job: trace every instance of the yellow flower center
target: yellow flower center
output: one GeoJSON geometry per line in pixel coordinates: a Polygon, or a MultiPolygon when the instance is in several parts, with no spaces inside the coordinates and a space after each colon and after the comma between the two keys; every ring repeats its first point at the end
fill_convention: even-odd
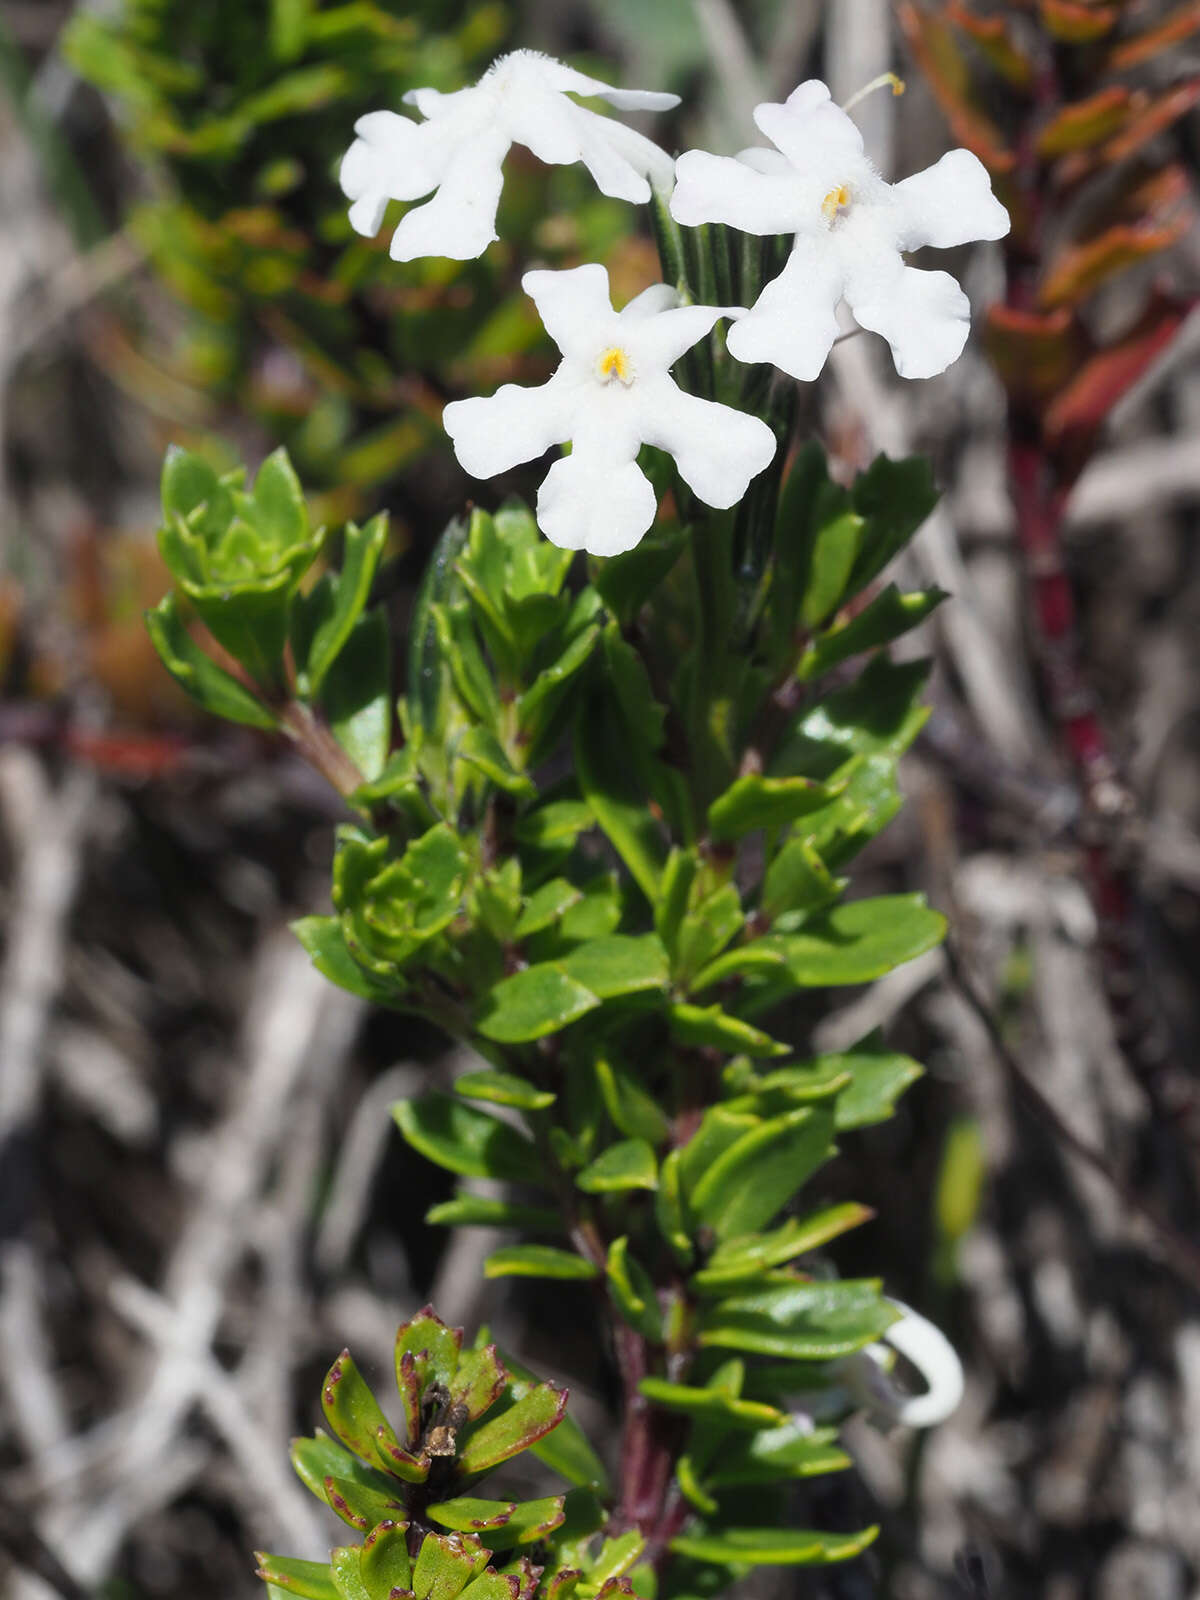
{"type": "Polygon", "coordinates": [[[823,215],[828,223],[832,224],[840,213],[849,207],[851,199],[850,191],[846,185],[839,185],[830,190],[823,199],[821,208],[823,215]]]}
{"type": "Polygon", "coordinates": [[[635,377],[635,369],[629,354],[624,348],[617,346],[610,346],[601,353],[596,364],[596,373],[602,382],[609,383],[615,378],[627,387],[631,386],[635,377]]]}

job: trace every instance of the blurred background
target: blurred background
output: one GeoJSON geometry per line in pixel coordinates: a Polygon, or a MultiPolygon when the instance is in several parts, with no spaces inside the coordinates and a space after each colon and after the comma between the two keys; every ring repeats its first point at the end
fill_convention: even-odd
{"type": "MultiPolygon", "coordinates": [[[[659,275],[642,216],[596,194],[585,174],[512,152],[497,243],[481,262],[390,264],[385,245],[350,233],[335,171],[355,118],[417,85],[460,86],[513,44],[539,48],[632,86],[676,90],[684,105],[646,130],[668,147],[735,151],[754,139],[750,109],[819,74],[840,101],[889,68],[909,82],[903,99],[876,93],[855,111],[885,176],[924,168],[955,141],[886,0],[510,0],[0,0],[0,909],[0,1592],[18,1597],[253,1597],[252,1548],[327,1551],[332,1521],[289,1473],[287,1439],[315,1425],[320,1375],[345,1343],[369,1373],[387,1370],[395,1324],[432,1296],[447,1322],[482,1322],[544,1375],[569,1382],[578,1419],[611,1448],[610,1394],[583,1288],[482,1281],[483,1229],[446,1237],[420,1221],[450,1181],[400,1145],[385,1110],[393,1098],[454,1075],[444,1041],[420,1023],[370,1012],[315,974],[285,924],[325,905],[337,798],[287,749],[195,714],[158,664],[140,618],[166,587],[154,542],[160,457],[172,440],[251,466],[283,442],[325,523],[391,510],[387,592],[401,625],[426,553],[465,498],[532,488],[522,473],[481,490],[460,473],[438,424],[444,400],[546,375],[554,358],[518,279],[527,266],[606,262],[618,303],[659,275]]],[[[794,1595],[1176,1600],[1200,1593],[1200,1119],[1195,1115],[1200,963],[1200,330],[1194,317],[1125,394],[1070,502],[1061,553],[1078,612],[1079,678],[1096,702],[1113,768],[1104,830],[1074,773],[1045,689],[1006,478],[1005,396],[978,336],[944,377],[904,387],[879,339],[850,339],[803,398],[803,421],[849,475],[878,452],[930,454],[945,499],[914,545],[908,577],[952,592],[914,647],[937,658],[931,723],[906,764],[907,808],[862,861],[863,890],[921,889],[953,920],[958,975],[937,952],[867,989],[814,997],[812,1027],[823,1047],[851,1042],[876,1025],[930,1068],[891,1123],[858,1136],[829,1179],[879,1212],[836,1259],[844,1272],[871,1271],[948,1331],[969,1369],[964,1406],[930,1438],[851,1425],[860,1481],[827,1489],[885,1529],[871,1560],[825,1576],[785,1575],[772,1592],[794,1595]],[[1111,903],[1096,894],[1098,851],[1130,890],[1111,903]]],[[[1181,225],[1169,251],[1113,282],[1095,313],[1106,327],[1130,322],[1163,277],[1183,297],[1200,285],[1200,240],[1181,225]]],[[[948,259],[982,314],[1005,290],[997,246],[948,259]]],[[[1196,112],[1161,130],[1163,162],[1196,174],[1196,112]]],[[[1170,53],[1172,76],[1200,71],[1195,33],[1170,53]]]]}

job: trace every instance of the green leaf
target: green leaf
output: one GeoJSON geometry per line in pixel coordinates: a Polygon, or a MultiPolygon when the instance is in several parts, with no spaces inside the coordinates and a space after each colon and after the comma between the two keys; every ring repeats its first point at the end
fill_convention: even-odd
{"type": "Polygon", "coordinates": [[[541,1181],[541,1166],[532,1143],[508,1124],[451,1096],[434,1092],[419,1101],[398,1101],[391,1108],[392,1114],[407,1142],[429,1160],[462,1176],[491,1178],[528,1183],[541,1181]]]}
{"type": "Polygon", "coordinates": [[[875,656],[852,684],[826,696],[802,715],[791,735],[783,741],[771,767],[778,775],[798,774],[826,779],[852,754],[899,756],[910,746],[928,717],[928,708],[919,703],[931,665],[925,659],[896,664],[882,654],[875,656]]]}
{"type": "Polygon", "coordinates": [[[836,1150],[832,1143],[833,1113],[825,1108],[801,1108],[773,1119],[747,1133],[719,1157],[696,1184],[690,1199],[696,1215],[711,1227],[720,1242],[754,1232],[770,1220],[836,1150]]]}
{"type": "Polygon", "coordinates": [[[391,638],[385,610],[381,607],[358,617],[334,660],[330,662],[324,677],[320,700],[334,736],[368,782],[378,779],[386,766],[391,740],[391,638]]]}
{"type": "Polygon", "coordinates": [[[210,658],[192,638],[179,616],[174,596],[169,594],[155,607],[145,613],[146,626],[158,655],[169,673],[191,697],[209,712],[230,721],[271,731],[278,731],[279,721],[256,696],[210,658]]]}
{"type": "Polygon", "coordinates": [[[387,536],[387,515],[382,512],[361,528],[352,522],[345,527],[341,571],[325,575],[307,596],[297,596],[293,610],[292,635],[300,693],[310,701],[319,694],[327,672],[340,653],[364,611],[387,536]]]}
{"type": "Polygon", "coordinates": [[[757,1430],[782,1424],[786,1419],[786,1413],[773,1406],[760,1402],[744,1400],[721,1389],[692,1387],[653,1377],[641,1379],[639,1386],[640,1392],[656,1405],[691,1416],[713,1419],[724,1423],[731,1428],[757,1430]]]}
{"type": "Polygon", "coordinates": [[[654,700],[650,680],[641,656],[621,637],[614,621],[604,630],[603,643],[607,683],[615,697],[631,740],[636,749],[647,755],[658,749],[662,743],[665,708],[654,700]]]}
{"type": "Polygon", "coordinates": [[[589,1591],[601,1589],[611,1579],[620,1577],[631,1568],[641,1555],[646,1543],[645,1537],[635,1529],[605,1541],[589,1568],[586,1582],[589,1591]]]}
{"type": "Polygon", "coordinates": [[[425,1221],[430,1224],[444,1226],[478,1226],[515,1228],[530,1232],[563,1233],[563,1220],[558,1212],[461,1192],[455,1198],[435,1205],[426,1212],[425,1221]]]}
{"type": "Polygon", "coordinates": [[[759,828],[784,826],[824,805],[837,794],[844,785],[827,786],[802,777],[781,778],[751,775],[740,778],[710,805],[708,812],[709,829],[715,840],[735,839],[759,828]]]}
{"type": "Polygon", "coordinates": [[[616,724],[615,714],[607,697],[594,697],[582,708],[576,728],[575,769],[578,784],[595,818],[646,897],[653,904],[657,897],[665,852],[661,833],[652,819],[644,794],[637,794],[630,786],[621,730],[616,724]]]}
{"type": "MultiPolygon", "coordinates": [[[[607,1471],[574,1418],[564,1411],[559,1424],[531,1446],[531,1453],[570,1483],[584,1489],[593,1490],[607,1498],[610,1491],[607,1471]]],[[[510,1378],[508,1393],[518,1400],[540,1385],[531,1372],[508,1353],[502,1351],[502,1359],[510,1378]]]]}
{"type": "Polygon", "coordinates": [[[467,1099],[531,1110],[541,1109],[555,1103],[555,1093],[538,1089],[534,1084],[514,1074],[489,1070],[481,1070],[464,1074],[453,1082],[454,1092],[467,1099]]]}
{"type": "Polygon", "coordinates": [[[466,730],[456,747],[455,755],[481,772],[494,785],[518,799],[531,799],[536,792],[532,779],[514,768],[506,753],[494,735],[479,724],[466,730]]]}
{"type": "Polygon", "coordinates": [[[941,943],[947,922],[941,914],[930,910],[920,894],[880,897],[850,902],[806,919],[800,931],[784,936],[783,946],[793,981],[804,988],[870,982],[941,943]]]}
{"type": "Polygon", "coordinates": [[[704,1533],[679,1536],[671,1541],[670,1549],[677,1554],[699,1560],[748,1566],[777,1565],[821,1566],[850,1559],[869,1547],[878,1534],[878,1526],[872,1526],[856,1534],[838,1534],[773,1527],[725,1529],[704,1533]]]}
{"type": "Polygon", "coordinates": [[[818,1248],[844,1232],[870,1220],[874,1214],[869,1208],[853,1202],[845,1202],[818,1211],[800,1220],[789,1219],[772,1233],[733,1238],[718,1246],[703,1269],[693,1275],[692,1284],[697,1290],[719,1292],[818,1248]]]}
{"type": "Polygon", "coordinates": [[[943,591],[936,589],[902,593],[893,585],[889,585],[862,610],[820,635],[804,654],[796,674],[803,681],[811,681],[821,676],[843,661],[889,642],[920,624],[947,597],[943,591]]]}
{"type": "Polygon", "coordinates": [[[800,620],[804,628],[813,629],[835,611],[847,593],[859,587],[852,583],[851,574],[861,547],[865,523],[863,518],[852,511],[845,511],[818,525],[813,538],[807,576],[801,599],[800,620]]]}
{"type": "Polygon", "coordinates": [[[633,550],[621,555],[591,562],[595,584],[608,608],[625,627],[632,622],[637,612],[674,566],[688,541],[687,530],[679,525],[658,523],[633,550]]]}
{"type": "Polygon", "coordinates": [[[335,1480],[342,1492],[349,1496],[348,1484],[357,1495],[362,1494],[371,1503],[371,1497],[377,1496],[390,1504],[396,1492],[395,1483],[381,1472],[365,1465],[355,1455],[323,1433],[318,1432],[314,1437],[293,1439],[291,1449],[291,1461],[296,1474],[316,1498],[327,1504],[326,1480],[335,1480]]]}
{"type": "Polygon", "coordinates": [[[500,1043],[529,1042],[559,1031],[600,1005],[598,997],[588,988],[570,976],[561,963],[546,962],[532,966],[496,984],[487,998],[476,1025],[481,1035],[500,1043]]]}
{"type": "Polygon", "coordinates": [[[729,882],[704,898],[681,919],[675,942],[675,967],[677,975],[684,978],[709,964],[729,943],[744,926],[744,914],[737,886],[729,882]]]}
{"type": "Polygon", "coordinates": [[[597,1277],[597,1269],[592,1263],[573,1252],[545,1245],[520,1244],[498,1248],[489,1255],[484,1265],[484,1276],[489,1279],[515,1276],[577,1281],[585,1281],[597,1277]]]}
{"type": "Polygon", "coordinates": [[[508,1376],[493,1343],[465,1351],[460,1357],[457,1370],[448,1388],[453,1405],[465,1407],[468,1422],[484,1415],[500,1397],[508,1382],[508,1376]]]}
{"type": "Polygon", "coordinates": [[[318,1563],[269,1554],[265,1552],[256,1552],[257,1575],[275,1588],[300,1596],[304,1600],[341,1600],[340,1592],[335,1583],[328,1563],[318,1563]]]}
{"type": "Polygon", "coordinates": [[[669,1120],[656,1101],[624,1067],[605,1056],[597,1056],[594,1061],[596,1077],[609,1116],[618,1130],[632,1138],[643,1140],[653,1147],[662,1143],[669,1131],[669,1120]]]}
{"type": "Polygon", "coordinates": [[[699,1345],[805,1361],[831,1359],[847,1355],[874,1341],[896,1320],[897,1312],[882,1296],[875,1280],[847,1280],[788,1284],[730,1295],[701,1313],[699,1345]]]}
{"type": "Polygon", "coordinates": [[[848,1469],[852,1465],[851,1458],[836,1445],[837,1432],[834,1428],[813,1430],[810,1420],[786,1418],[779,1426],[762,1430],[751,1439],[732,1441],[724,1447],[705,1479],[714,1488],[765,1485],[784,1479],[802,1479],[848,1469]]]}
{"type": "Polygon", "coordinates": [[[674,1149],[665,1156],[660,1168],[658,1188],[655,1197],[655,1217],[660,1231],[677,1259],[684,1265],[690,1264],[693,1254],[687,1209],[684,1197],[682,1171],[682,1150],[674,1149]]]}
{"type": "Polygon", "coordinates": [[[696,1131],[679,1152],[681,1164],[680,1170],[684,1191],[689,1195],[711,1165],[728,1149],[749,1131],[761,1125],[761,1119],[746,1111],[735,1111],[717,1104],[705,1111],[696,1131]]]}
{"type": "Polygon", "coordinates": [[[387,1493],[361,1485],[357,1481],[328,1475],[324,1481],[324,1491],[327,1502],[341,1520],[360,1533],[368,1533],[372,1528],[405,1515],[405,1506],[393,1490],[387,1493]]]}
{"type": "Polygon", "coordinates": [[[938,499],[929,461],[922,456],[894,462],[885,455],[880,455],[856,480],[851,492],[855,510],[868,521],[868,529],[851,576],[851,585],[855,591],[865,587],[909,541],[934,508],[938,499]]]}
{"type": "Polygon", "coordinates": [[[519,940],[526,939],[559,921],[564,913],[583,898],[582,893],[575,885],[563,878],[556,878],[543,885],[525,901],[514,931],[514,937],[519,940]]]}
{"type": "Polygon", "coordinates": [[[459,1449],[459,1468],[462,1473],[473,1475],[490,1469],[535,1444],[559,1425],[565,1412],[568,1393],[549,1384],[539,1384],[529,1390],[501,1415],[485,1422],[472,1432],[459,1449]]]}
{"type": "Polygon", "coordinates": [[[498,1528],[481,1530],[480,1537],[487,1546],[495,1551],[501,1551],[542,1540],[562,1526],[565,1520],[565,1496],[559,1495],[525,1501],[517,1504],[511,1516],[498,1528]]]}
{"type": "Polygon", "coordinates": [[[895,1102],[903,1092],[923,1074],[924,1070],[915,1060],[886,1048],[876,1034],[872,1035],[848,1051],[831,1057],[820,1058],[824,1065],[834,1065],[850,1074],[851,1082],[839,1095],[835,1108],[836,1124],[839,1130],[868,1126],[885,1120],[893,1114],[895,1102]]]}
{"type": "Polygon", "coordinates": [[[493,1530],[506,1524],[516,1509],[516,1503],[512,1501],[496,1501],[467,1497],[459,1497],[427,1506],[428,1516],[441,1527],[454,1531],[461,1531],[479,1534],[485,1529],[493,1530]]]}
{"type": "Polygon", "coordinates": [[[770,864],[764,879],[761,908],[764,916],[773,922],[780,916],[790,912],[807,912],[819,909],[837,899],[846,881],[833,877],[814,845],[808,838],[796,837],[789,840],[770,864]]]}
{"type": "Polygon", "coordinates": [[[679,1043],[695,1047],[712,1047],[731,1052],[744,1052],[757,1058],[788,1054],[788,1047],[752,1025],[726,1013],[717,1005],[704,1007],[680,1003],[669,1007],[668,1022],[672,1035],[679,1043]]]}
{"type": "Polygon", "coordinates": [[[589,1193],[605,1193],[629,1191],[638,1189],[653,1190],[657,1187],[657,1164],[653,1149],[644,1139],[629,1139],[611,1146],[575,1176],[578,1187],[589,1193]]]}
{"type": "Polygon", "coordinates": [[[325,1417],[336,1436],[359,1457],[369,1462],[375,1462],[377,1443],[398,1444],[394,1432],[347,1350],[343,1350],[326,1375],[322,1389],[322,1405],[325,1417]]]}
{"type": "Polygon", "coordinates": [[[490,1554],[474,1535],[442,1535],[428,1532],[422,1542],[413,1570],[412,1588],[419,1600],[456,1600],[461,1590],[486,1567],[490,1554]]]}
{"type": "Polygon", "coordinates": [[[381,1004],[395,1000],[402,986],[391,987],[372,979],[354,958],[347,946],[341,920],[337,917],[311,916],[292,922],[290,927],[318,971],[336,985],[364,999],[381,1004]]]}
{"type": "Polygon", "coordinates": [[[514,825],[514,834],[518,841],[542,849],[573,844],[578,835],[595,825],[590,808],[585,801],[567,799],[547,802],[519,817],[514,825]]]}
{"type": "Polygon", "coordinates": [[[651,990],[664,990],[670,980],[666,953],[655,934],[632,936],[615,934],[580,944],[558,963],[569,977],[603,1000],[651,990]]]}
{"type": "Polygon", "coordinates": [[[621,1316],[644,1337],[654,1343],[662,1342],[662,1315],[653,1280],[629,1250],[627,1237],[621,1236],[610,1245],[606,1265],[606,1273],[610,1294],[621,1316]]]}
{"type": "Polygon", "coordinates": [[[432,1383],[447,1389],[452,1386],[459,1366],[462,1346],[462,1331],[448,1327],[427,1305],[398,1327],[394,1345],[394,1361],[398,1384],[403,1390],[405,1358],[410,1357],[413,1362],[418,1391],[422,1391],[432,1383]]]}
{"type": "Polygon", "coordinates": [[[362,1546],[360,1557],[360,1576],[370,1600],[389,1600],[396,1590],[408,1590],[412,1581],[412,1567],[407,1546],[407,1522],[380,1523],[369,1533],[362,1546]]]}

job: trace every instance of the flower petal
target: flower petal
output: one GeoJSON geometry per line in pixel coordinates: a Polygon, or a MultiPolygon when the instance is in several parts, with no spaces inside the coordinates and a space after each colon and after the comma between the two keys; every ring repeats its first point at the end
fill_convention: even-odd
{"type": "Polygon", "coordinates": [[[635,365],[639,371],[665,370],[671,366],[689,349],[708,334],[717,321],[724,317],[731,318],[746,315],[746,308],[702,305],[691,305],[664,309],[652,317],[634,319],[635,326],[629,330],[628,340],[635,365]]]}
{"type": "Polygon", "coordinates": [[[355,123],[356,140],[343,159],[340,177],[344,192],[353,199],[363,192],[365,184],[382,189],[390,198],[406,201],[418,199],[436,187],[453,158],[458,141],[445,129],[434,130],[407,117],[388,111],[379,111],[362,115],[355,123]]]}
{"type": "Polygon", "coordinates": [[[798,236],[783,271],[763,289],[754,307],[730,328],[726,346],[738,361],[771,363],[801,381],[813,381],[819,374],[839,331],[835,312],[843,293],[844,279],[840,256],[831,246],[827,234],[814,237],[798,236]]]}
{"type": "MultiPolygon", "coordinates": [[[[437,193],[427,203],[410,211],[401,221],[391,242],[390,255],[399,262],[426,256],[442,256],[459,261],[479,257],[498,236],[494,225],[503,183],[502,163],[509,147],[508,133],[499,128],[465,142],[456,150],[441,178],[437,193]]],[[[438,122],[423,125],[431,130],[439,128],[438,122]]]]}
{"type": "Polygon", "coordinates": [[[646,203],[650,198],[650,183],[663,190],[669,190],[673,182],[674,163],[672,158],[652,141],[624,124],[580,107],[575,107],[581,146],[581,159],[602,193],[634,203],[646,203]]]}
{"type": "Polygon", "coordinates": [[[658,509],[654,490],[634,459],[620,459],[607,450],[579,449],[554,463],[542,484],[537,499],[537,522],[552,543],[566,549],[583,549],[597,556],[611,556],[633,549],[652,525],[658,509]]]}
{"type": "Polygon", "coordinates": [[[525,273],[521,281],[523,290],[534,302],[546,330],[564,354],[591,351],[604,338],[601,330],[605,322],[616,321],[611,303],[608,274],[604,265],[589,263],[576,268],[561,270],[534,270],[525,273]]]}
{"type": "Polygon", "coordinates": [[[766,467],[776,452],[776,439],[769,426],[759,418],[682,391],[667,377],[641,387],[641,416],[643,440],[671,453],[686,484],[708,505],[725,510],[743,498],[750,480],[766,467]]]}
{"type": "Polygon", "coordinates": [[[1011,227],[1008,212],[992,192],[990,177],[982,162],[971,152],[962,148],[948,151],[935,165],[892,186],[891,200],[896,209],[899,228],[898,248],[909,251],[926,245],[947,248],[978,240],[994,240],[1005,236],[1011,227]]]}
{"type": "Polygon", "coordinates": [[[829,89],[822,81],[813,79],[801,83],[783,104],[765,103],[755,107],[753,115],[756,124],[801,172],[813,170],[814,166],[823,166],[828,160],[860,155],[864,149],[861,132],[848,115],[832,102],[829,89]]]}
{"type": "Polygon", "coordinates": [[[652,284],[628,301],[618,314],[621,321],[639,321],[677,307],[679,303],[678,291],[671,285],[659,282],[652,284]]]}
{"type": "Polygon", "coordinates": [[[561,91],[603,98],[618,109],[659,111],[671,109],[680,103],[680,97],[671,93],[622,89],[586,75],[552,58],[543,57],[543,78],[548,87],[561,91]]]}
{"type": "Polygon", "coordinates": [[[556,381],[557,374],[544,385],[530,388],[505,383],[492,397],[478,397],[452,402],[444,407],[441,423],[452,440],[459,463],[474,478],[489,478],[542,455],[547,449],[570,438],[574,427],[569,387],[556,381]]]}
{"type": "Polygon", "coordinates": [[[860,262],[848,275],[844,295],[859,324],[884,336],[890,344],[898,374],[907,379],[929,378],[943,372],[962,352],[970,327],[970,303],[956,280],[945,272],[923,270],[907,266],[897,252],[891,260],[878,256],[860,262]]]}
{"type": "Polygon", "coordinates": [[[703,151],[687,151],[677,159],[675,170],[676,186],[670,201],[671,215],[683,225],[694,226],[709,222],[724,223],[746,232],[763,235],[794,231],[804,210],[795,172],[791,169],[762,173],[733,158],[715,156],[703,151]]]}

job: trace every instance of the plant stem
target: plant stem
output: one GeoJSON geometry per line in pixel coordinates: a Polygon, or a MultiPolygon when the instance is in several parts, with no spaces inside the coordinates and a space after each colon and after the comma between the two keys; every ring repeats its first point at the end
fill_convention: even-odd
{"type": "Polygon", "coordinates": [[[349,798],[365,781],[362,773],[338,743],[326,725],[317,719],[309,707],[297,700],[289,700],[279,713],[282,729],[294,742],[302,756],[345,798],[349,798]]]}

